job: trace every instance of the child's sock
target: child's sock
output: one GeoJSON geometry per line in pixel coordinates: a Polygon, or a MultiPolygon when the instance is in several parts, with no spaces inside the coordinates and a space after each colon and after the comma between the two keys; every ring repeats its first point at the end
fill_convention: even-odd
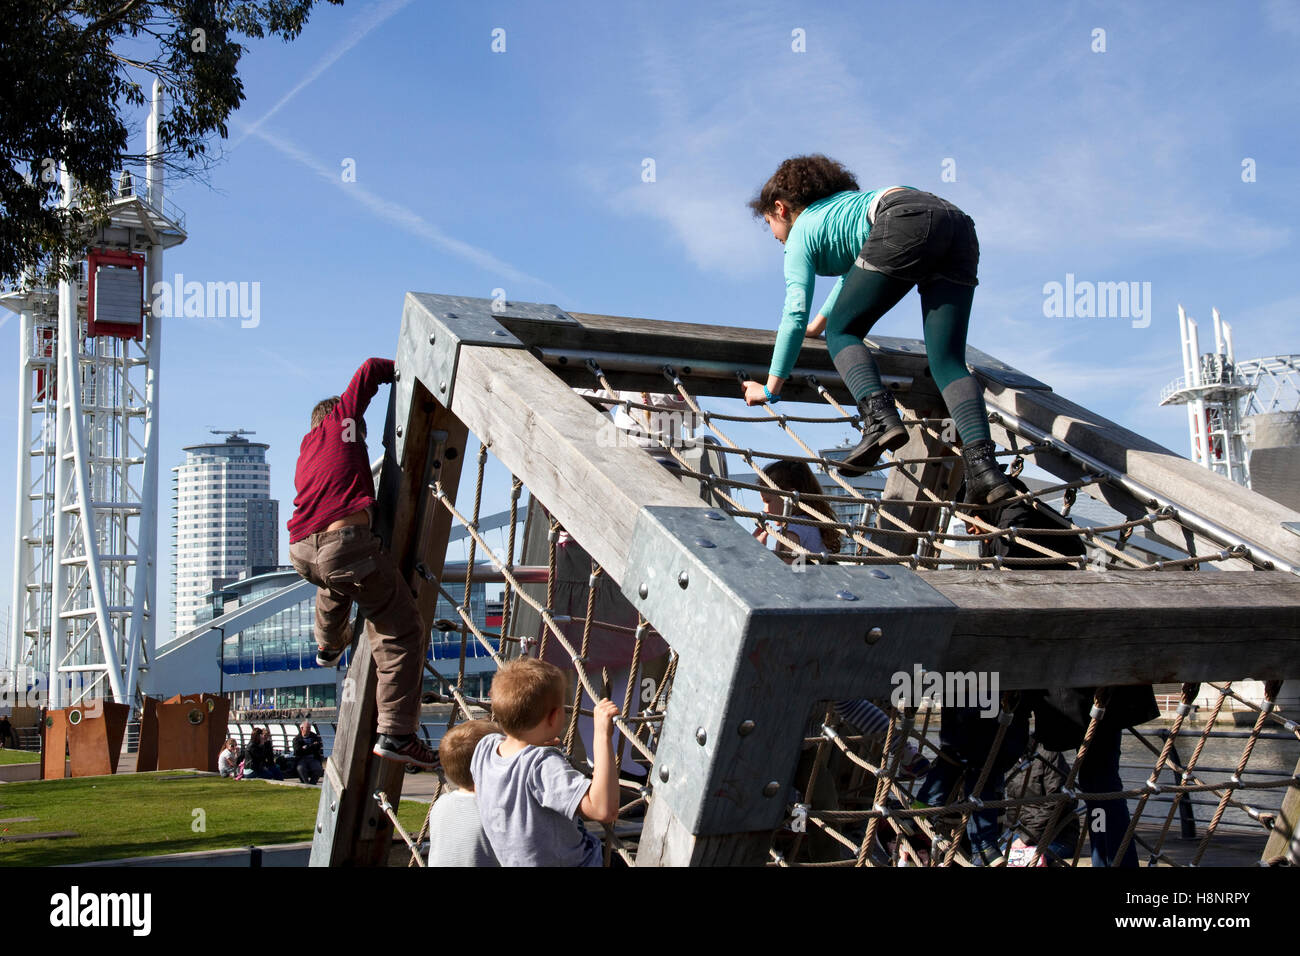
{"type": "Polygon", "coordinates": [[[987,420],[987,409],[983,400],[981,388],[974,376],[966,375],[954,380],[942,389],[942,396],[956,427],[963,446],[991,437],[987,420]]]}
{"type": "Polygon", "coordinates": [[[864,344],[859,342],[842,347],[833,358],[833,364],[856,401],[860,401],[884,390],[877,364],[864,344]]]}

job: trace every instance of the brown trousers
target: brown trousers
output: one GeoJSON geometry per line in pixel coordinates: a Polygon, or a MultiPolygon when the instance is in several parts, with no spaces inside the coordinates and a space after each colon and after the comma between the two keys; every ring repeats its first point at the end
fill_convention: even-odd
{"type": "Polygon", "coordinates": [[[377,673],[378,732],[401,736],[418,730],[424,657],[427,639],[413,596],[390,555],[381,549],[380,542],[367,526],[356,525],[310,535],[290,546],[290,561],[304,578],[317,586],[314,634],[318,646],[330,650],[347,646],[352,641],[351,616],[353,602],[362,608],[372,626],[368,631],[377,673]]]}

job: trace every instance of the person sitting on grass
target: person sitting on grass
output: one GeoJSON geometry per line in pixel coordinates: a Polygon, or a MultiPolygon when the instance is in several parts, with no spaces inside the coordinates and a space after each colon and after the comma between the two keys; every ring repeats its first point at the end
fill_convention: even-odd
{"type": "Polygon", "coordinates": [[[276,764],[274,750],[269,733],[260,728],[254,727],[245,754],[242,773],[243,778],[255,777],[265,779],[283,780],[283,775],[276,764]]]}
{"type": "Polygon", "coordinates": [[[471,720],[451,728],[441,740],[438,753],[444,775],[453,787],[434,803],[429,814],[429,835],[430,843],[427,862],[429,867],[495,867],[499,865],[482,826],[470,764],[477,745],[488,734],[501,732],[498,725],[488,720],[471,720]]]}
{"type": "Polygon", "coordinates": [[[239,759],[239,746],[233,738],[227,738],[218,759],[218,771],[222,777],[236,777],[239,759]]]}
{"type": "Polygon", "coordinates": [[[314,732],[310,721],[304,719],[299,726],[299,734],[293,739],[293,750],[296,762],[295,770],[302,783],[317,784],[323,773],[323,741],[319,734],[314,732]]]}
{"type": "Polygon", "coordinates": [[[617,706],[603,698],[594,707],[594,768],[591,780],[572,767],[557,746],[565,718],[566,677],[556,666],[530,657],[507,662],[495,675],[491,689],[493,716],[503,732],[484,735],[474,750],[471,767],[483,828],[501,866],[602,866],[601,842],[577,821],[577,814],[599,823],[611,823],[617,818],[619,790],[614,768],[613,732],[617,706]]]}

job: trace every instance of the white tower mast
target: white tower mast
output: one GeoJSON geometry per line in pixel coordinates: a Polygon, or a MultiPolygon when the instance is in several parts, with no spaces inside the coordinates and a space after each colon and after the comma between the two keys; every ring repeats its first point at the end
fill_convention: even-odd
{"type": "MultiPolygon", "coordinates": [[[[156,571],[159,369],[161,318],[143,309],[138,263],[142,257],[146,292],[161,278],[163,250],[185,241],[184,216],[164,198],[162,158],[157,131],[163,108],[162,88],[156,80],[148,126],[146,186],[143,190],[124,172],[110,207],[110,221],[91,242],[95,251],[78,280],[59,282],[57,298],[41,287],[4,296],[4,305],[20,313],[19,449],[15,555],[15,612],[9,641],[13,665],[47,677],[52,708],[104,696],[135,705],[139,674],[152,655],[156,614],[156,571]],[[87,287],[98,275],[95,326],[88,312],[87,287]]],[[[65,205],[73,202],[75,183],[65,170],[62,174],[65,205]]]]}
{"type": "Polygon", "coordinates": [[[1189,443],[1192,461],[1246,486],[1249,482],[1241,404],[1254,391],[1254,385],[1244,379],[1235,365],[1230,325],[1222,320],[1217,308],[1212,310],[1215,341],[1215,352],[1201,354],[1197,325],[1180,304],[1178,308],[1184,376],[1164,388],[1161,395],[1161,405],[1187,404],[1188,411],[1189,443]]]}

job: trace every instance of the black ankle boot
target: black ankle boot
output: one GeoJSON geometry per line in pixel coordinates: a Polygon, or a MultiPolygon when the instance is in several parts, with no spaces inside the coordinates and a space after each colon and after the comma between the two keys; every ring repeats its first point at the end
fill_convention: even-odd
{"type": "Polygon", "coordinates": [[[863,437],[860,443],[842,459],[838,469],[841,475],[854,476],[862,474],[878,461],[883,452],[896,450],[907,442],[907,432],[900,419],[892,394],[887,390],[857,401],[863,425],[863,437]]]}
{"type": "Polygon", "coordinates": [[[973,504],[991,504],[1016,494],[1015,489],[996,462],[994,441],[986,439],[963,445],[963,454],[965,465],[966,502],[973,504]]]}

